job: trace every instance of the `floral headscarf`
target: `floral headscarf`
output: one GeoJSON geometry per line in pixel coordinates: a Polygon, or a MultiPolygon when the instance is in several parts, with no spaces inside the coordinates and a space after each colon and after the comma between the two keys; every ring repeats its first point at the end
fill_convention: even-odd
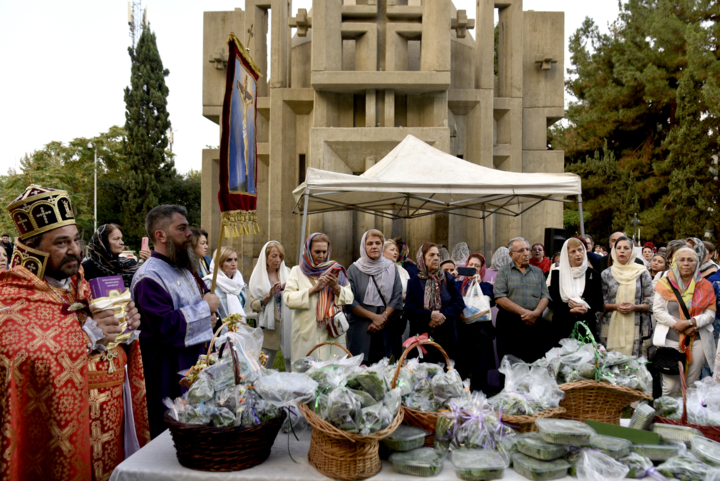
{"type": "Polygon", "coordinates": [[[441,283],[444,273],[439,267],[435,272],[429,272],[424,260],[423,252],[423,248],[430,243],[426,241],[418,251],[416,256],[418,269],[418,278],[427,280],[424,293],[424,309],[432,311],[439,310],[442,306],[440,295],[441,289],[441,283]]]}

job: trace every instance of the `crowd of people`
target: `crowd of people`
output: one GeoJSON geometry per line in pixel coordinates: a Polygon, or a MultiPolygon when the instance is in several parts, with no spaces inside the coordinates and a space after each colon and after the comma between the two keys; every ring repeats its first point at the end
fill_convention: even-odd
{"type": "MultiPolygon", "coordinates": [[[[19,233],[16,244],[4,233],[0,255],[0,371],[7,386],[0,395],[0,444],[5,455],[0,461],[2,479],[45,478],[62,471],[64,477],[107,479],[116,464],[165,430],[163,398],[180,396],[179,373],[188,372],[206,352],[213,334],[227,316],[254,317],[264,336],[263,348],[271,365],[281,350],[287,372],[295,361],[323,342],[339,343],[368,364],[387,358],[397,359],[416,339],[429,337],[441,346],[474,390],[500,390],[493,374],[501,357],[511,355],[531,363],[541,357],[582,322],[608,350],[659,359],[668,356],[686,360],[688,384],[720,370],[716,365],[719,325],[720,273],[714,260],[715,246],[697,238],[679,239],[657,248],[650,243],[640,246],[621,231],[610,235],[608,254],[587,235],[569,238],[552,258],[547,257],[545,246],[517,237],[495,251],[490,262],[461,242],[450,251],[444,246],[426,241],[413,253],[402,237],[389,238],[372,228],[360,238],[357,260],[346,268],[332,259],[332,241],[326,233],[313,233],[305,240],[298,266],[286,267],[284,246],[275,240],[265,243],[246,285],[235,248],[224,246],[208,256],[209,233],[189,225],[185,207],[165,204],[151,209],[144,224],[151,247],[139,251],[138,259],[124,257],[123,229],[115,224],[100,225],[83,253],[67,193],[31,185],[8,207],[19,233]],[[131,296],[122,320],[111,311],[95,308],[88,280],[119,275],[131,296]],[[116,342],[125,333],[132,332],[128,341],[116,342]],[[486,306],[483,312],[470,311],[474,306],[486,306]]],[[[657,395],[679,394],[679,375],[656,375],[657,395]]],[[[428,349],[422,361],[445,362],[440,352],[428,349]]],[[[313,353],[324,360],[331,356],[331,344],[313,353]]]]}

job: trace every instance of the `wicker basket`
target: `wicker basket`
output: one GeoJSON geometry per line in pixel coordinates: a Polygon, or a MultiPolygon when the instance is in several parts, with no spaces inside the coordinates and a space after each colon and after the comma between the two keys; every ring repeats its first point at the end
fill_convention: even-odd
{"type": "MultiPolygon", "coordinates": [[[[385,429],[366,436],[348,433],[337,428],[320,417],[305,404],[300,404],[300,410],[312,428],[310,448],[308,455],[309,463],[322,474],[331,478],[349,481],[364,479],[374,476],[383,468],[379,455],[379,441],[392,433],[401,424],[404,412],[400,409],[394,421],[385,429]]],[[[340,347],[346,352],[351,355],[345,347],[331,342],[325,342],[316,346],[307,353],[308,357],[319,347],[330,344],[340,347]]]]}
{"type": "Polygon", "coordinates": [[[560,384],[559,388],[565,392],[565,397],[560,403],[560,407],[566,408],[566,412],[557,416],[560,418],[581,421],[589,420],[619,425],[623,409],[633,402],[641,400],[652,400],[652,395],[623,386],[618,386],[608,383],[591,380],[585,380],[571,383],[560,384]]]}
{"type": "Polygon", "coordinates": [[[720,442],[720,426],[716,426],[700,425],[689,423],[687,419],[687,387],[683,363],[679,361],[680,369],[680,376],[683,399],[683,412],[680,420],[674,420],[657,416],[654,421],[655,423],[665,424],[685,426],[691,427],[699,430],[707,438],[720,442]]]}
{"type": "MultiPolygon", "coordinates": [[[[405,406],[401,406],[401,410],[404,412],[403,423],[407,425],[419,428],[431,433],[425,439],[424,446],[434,446],[434,436],[436,429],[436,422],[441,413],[433,412],[425,412],[409,408],[405,406]]],[[[446,366],[450,361],[449,357],[443,348],[438,344],[429,340],[417,341],[407,347],[399,359],[392,383],[390,388],[395,388],[401,367],[408,354],[415,348],[419,346],[431,346],[437,348],[446,360],[446,366]]]]}
{"type": "MultiPolygon", "coordinates": [[[[164,417],[172,436],[179,463],[187,468],[205,471],[222,472],[244,470],[260,464],[268,458],[276,437],[286,417],[286,412],[282,411],[281,416],[257,426],[240,426],[218,427],[191,425],[178,422],[166,412],[164,417]]],[[[240,381],[235,353],[230,350],[235,368],[235,381],[237,385],[240,381]]],[[[212,351],[215,339],[222,328],[230,324],[226,322],[217,331],[211,341],[208,356],[212,351]]]]}
{"type": "Polygon", "coordinates": [[[563,407],[559,407],[545,410],[533,415],[515,415],[515,416],[503,414],[501,419],[504,424],[514,429],[518,432],[522,433],[538,431],[535,422],[537,419],[550,418],[561,418],[566,413],[566,409],[563,407]]]}

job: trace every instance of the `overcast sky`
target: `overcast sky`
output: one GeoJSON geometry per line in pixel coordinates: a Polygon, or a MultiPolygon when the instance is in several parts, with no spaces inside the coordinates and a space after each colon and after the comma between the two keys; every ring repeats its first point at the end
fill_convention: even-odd
{"type": "MultiPolygon", "coordinates": [[[[0,173],[19,165],[19,160],[25,153],[40,149],[50,141],[67,142],[77,137],[90,137],[107,130],[111,125],[125,125],[123,89],[129,85],[130,63],[127,48],[130,44],[127,21],[127,0],[121,0],[36,0],[20,1],[0,0],[0,65],[4,65],[0,81],[0,173]]],[[[144,0],[152,30],[156,33],[159,49],[164,65],[171,72],[166,81],[170,91],[169,100],[170,117],[175,134],[174,150],[178,170],[184,172],[201,167],[201,152],[205,145],[218,145],[218,126],[202,117],[202,45],[203,12],[244,8],[244,0],[144,0]]],[[[575,0],[524,0],[524,10],[565,11],[565,36],[566,40],[580,25],[586,16],[593,18],[603,31],[618,15],[618,0],[579,2],[575,0]]],[[[458,9],[466,9],[470,18],[475,18],[475,0],[453,0],[458,9]]],[[[300,8],[310,9],[312,0],[293,0],[293,14],[300,8]]],[[[566,50],[566,66],[570,65],[566,50]]]]}

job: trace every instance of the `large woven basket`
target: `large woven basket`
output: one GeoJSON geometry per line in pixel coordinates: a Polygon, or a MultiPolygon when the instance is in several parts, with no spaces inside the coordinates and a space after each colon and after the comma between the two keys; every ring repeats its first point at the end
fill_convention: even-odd
{"type": "MultiPolygon", "coordinates": [[[[401,405],[401,409],[404,413],[403,420],[404,424],[422,429],[430,433],[425,439],[424,446],[434,446],[434,438],[437,421],[440,415],[438,412],[425,412],[409,408],[401,405]]],[[[443,348],[438,344],[429,340],[421,340],[410,344],[405,350],[398,361],[396,371],[393,378],[391,388],[395,388],[397,383],[399,373],[404,361],[409,353],[415,348],[421,346],[431,346],[439,350],[445,359],[447,365],[450,361],[449,357],[443,348]]]]}
{"type": "Polygon", "coordinates": [[[518,432],[523,433],[537,431],[539,431],[534,422],[538,419],[549,418],[561,418],[566,413],[566,409],[563,407],[559,407],[545,410],[533,415],[509,415],[503,414],[501,419],[504,424],[514,429],[518,432]]]}
{"type": "MultiPolygon", "coordinates": [[[[214,427],[185,424],[174,420],[167,411],[164,418],[170,430],[179,463],[187,468],[205,471],[222,472],[244,470],[260,464],[268,458],[277,435],[287,415],[282,410],[281,416],[256,426],[242,426],[214,427]]],[[[234,351],[230,349],[236,373],[235,382],[240,383],[237,366],[237,360],[234,351]]],[[[226,322],[217,331],[211,341],[208,356],[211,352],[218,334],[222,328],[232,323],[226,322]]]]}
{"type": "MultiPolygon", "coordinates": [[[[403,417],[403,412],[401,408],[393,422],[385,429],[366,436],[348,433],[337,428],[323,419],[305,404],[300,404],[300,410],[312,428],[310,448],[308,455],[309,463],[322,474],[331,478],[347,481],[351,481],[369,478],[381,471],[382,465],[379,455],[379,440],[389,436],[401,424],[403,417]]],[[[338,346],[351,355],[347,349],[340,345],[334,343],[326,342],[316,346],[306,355],[310,356],[315,349],[324,345],[331,344],[338,346]]]]}
{"type": "Polygon", "coordinates": [[[679,373],[681,384],[683,399],[683,412],[680,420],[674,420],[658,416],[653,421],[657,423],[692,427],[699,430],[707,438],[720,442],[720,426],[700,425],[689,423],[687,417],[687,387],[683,363],[679,362],[680,369],[679,373]]]}
{"type": "Polygon", "coordinates": [[[608,383],[591,380],[585,380],[571,383],[560,384],[559,388],[565,392],[565,397],[560,403],[560,407],[565,408],[566,412],[557,416],[562,419],[569,419],[583,422],[589,420],[619,425],[623,409],[633,402],[641,400],[652,400],[652,395],[623,386],[618,386],[608,383]]]}

